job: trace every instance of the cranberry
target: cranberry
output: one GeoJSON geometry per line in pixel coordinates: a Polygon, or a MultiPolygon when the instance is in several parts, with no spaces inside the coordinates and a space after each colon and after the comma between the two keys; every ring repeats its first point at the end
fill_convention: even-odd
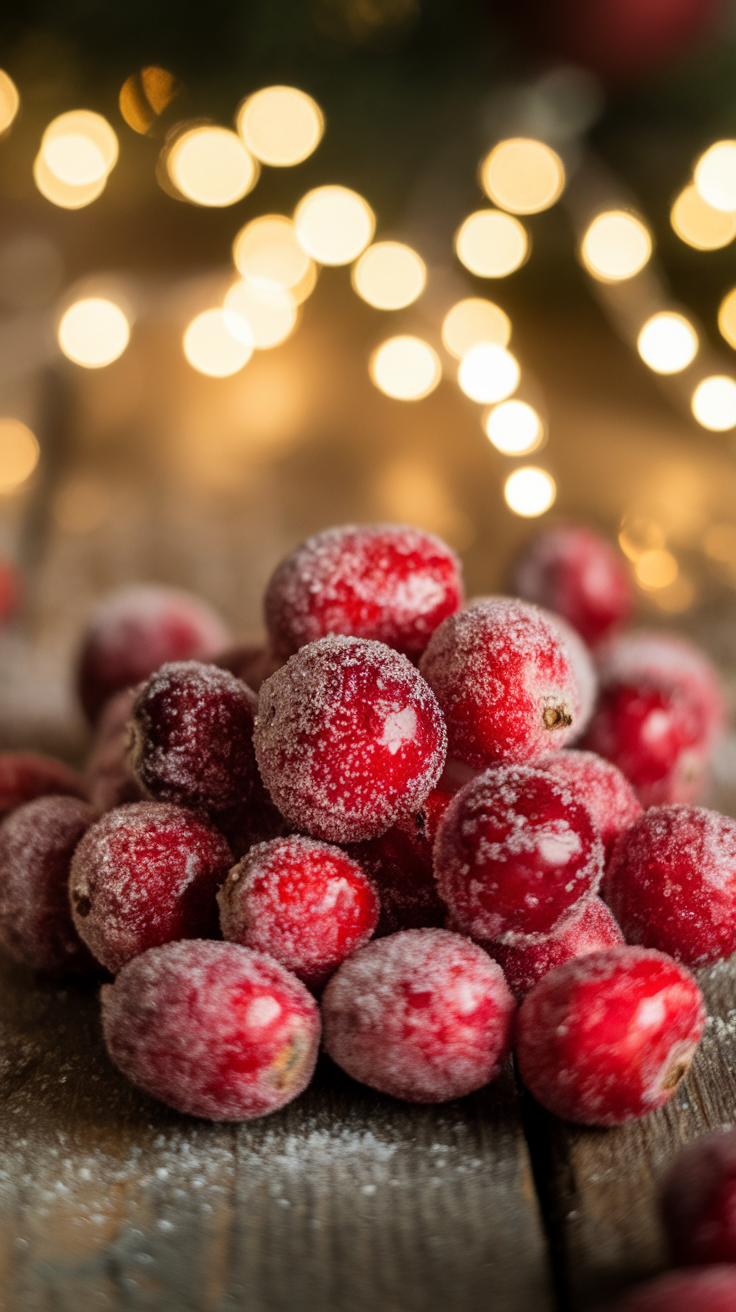
{"type": "Polygon", "coordinates": [[[578,899],[596,891],[603,872],[603,847],[586,806],[576,800],[572,790],[545,771],[526,766],[506,766],[487,771],[461,789],[447,809],[439,825],[435,845],[434,862],[439,891],[461,929],[479,939],[498,940],[509,934],[547,934],[578,899]]]}
{"type": "Polygon", "coordinates": [[[273,655],[268,648],[251,644],[246,644],[228,648],[212,660],[214,664],[229,671],[249,686],[255,693],[259,692],[262,682],[283,665],[284,660],[273,655]]]}
{"type": "Polygon", "coordinates": [[[557,526],[542,531],[529,543],[516,560],[512,573],[514,591],[527,600],[555,611],[576,629],[588,644],[595,644],[613,628],[627,622],[633,609],[633,591],[628,568],[623,558],[606,540],[590,529],[580,526],[557,526]]]}
{"type": "Polygon", "coordinates": [[[325,1049],[335,1062],[351,1076],[377,1090],[411,1102],[436,1103],[463,1096],[486,1084],[496,1075],[507,1052],[514,1004],[500,968],[475,943],[441,929],[406,930],[367,945],[342,964],[327,986],[322,1003],[325,1049]]]}
{"type": "Polygon", "coordinates": [[[76,845],[95,818],[94,808],[76,798],[64,796],[46,796],[27,803],[13,811],[0,825],[0,946],[14,959],[36,970],[53,973],[76,972],[94,967],[93,959],[80,940],[73,926],[68,893],[69,868],[76,845]]]}
{"type": "Polygon", "coordinates": [[[699,1271],[669,1273],[634,1289],[612,1308],[610,1312],[732,1312],[736,1306],[736,1265],[707,1267],[699,1271]]]}
{"type": "Polygon", "coordinates": [[[110,594],[94,611],[88,625],[79,655],[77,676],[79,696],[86,715],[91,722],[95,721],[106,701],[115,693],[146,678],[166,661],[193,659],[208,660],[222,650],[228,642],[228,633],[219,616],[205,602],[186,592],[151,584],[127,587],[110,594]]]}
{"type": "Polygon", "coordinates": [[[137,694],[143,685],[118,692],[106,702],[95,728],[94,738],[85,769],[85,777],[90,801],[100,813],[127,803],[140,800],[146,795],[128,763],[129,723],[137,694]]]}
{"type": "Polygon", "coordinates": [[[664,954],[636,947],[618,946],[572,959],[548,972],[525,997],[518,1012],[515,1039],[516,1058],[522,1080],[545,1110],[580,1124],[612,1126],[642,1116],[667,1102],[687,1071],[700,1038],[705,1018],[702,996],[693,975],[664,954]]]}
{"type": "Polygon", "coordinates": [[[477,769],[503,761],[528,762],[554,748],[563,747],[574,732],[579,713],[579,697],[570,660],[557,631],[537,608],[513,600],[496,598],[449,617],[436,629],[420,662],[420,671],[432,688],[447,721],[449,753],[477,769]]]}
{"type": "Polygon", "coordinates": [[[60,761],[42,754],[31,752],[0,752],[0,816],[4,815],[18,807],[38,797],[52,795],[67,795],[85,799],[87,795],[84,782],[78,774],[60,761]]]}
{"type": "Polygon", "coordinates": [[[218,1120],[244,1120],[271,1113],[295,1098],[309,1083],[316,1063],[320,1031],[319,1009],[303,984],[275,961],[261,953],[234,944],[188,940],[150,949],[123,967],[114,984],[102,987],[102,1014],[105,1042],[111,1059],[135,1085],[183,1113],[218,1120]]]}
{"type": "Polygon", "coordinates": [[[736,1263],[736,1129],[727,1133],[719,1132],[702,1137],[679,1153],[663,1179],[660,1192],[660,1206],[674,1264],[711,1265],[719,1263],[736,1263]]]}
{"type": "Polygon", "coordinates": [[[581,898],[548,935],[528,937],[523,935],[515,935],[515,941],[504,944],[483,941],[482,946],[500,964],[509,985],[519,999],[529,992],[539,980],[553,968],[569,960],[609,947],[624,944],[623,934],[608,907],[596,896],[581,898]]]}
{"type": "Polygon", "coordinates": [[[620,924],[627,941],[662,950],[690,966],[703,966],[730,955],[736,948],[736,821],[706,808],[677,805],[649,809],[631,827],[616,846],[606,874],[604,895],[620,924]]]}
{"type": "Polygon", "coordinates": [[[462,586],[459,562],[453,552],[437,537],[408,526],[383,525],[334,528],[308,539],[278,566],[267,587],[264,603],[267,626],[273,650],[287,657],[304,645],[334,632],[381,641],[413,657],[420,655],[435,627],[462,603],[462,586]]]}
{"type": "Polygon", "coordinates": [[[683,637],[666,632],[641,630],[619,635],[607,642],[599,654],[600,675],[604,684],[652,685],[677,692],[694,705],[701,725],[701,734],[710,749],[721,732],[725,718],[725,700],[718,673],[704,652],[683,637]]]}
{"type": "Polygon", "coordinates": [[[641,814],[642,809],[626,777],[611,763],[592,752],[572,750],[555,754],[541,762],[540,766],[565,783],[590,812],[597,830],[601,836],[608,857],[616,840],[641,814]]]}
{"type": "Polygon", "coordinates": [[[445,762],[446,738],[444,724],[434,696],[408,659],[380,643],[352,637],[331,636],[304,647],[262,685],[255,734],[255,749],[261,775],[279,810],[298,827],[317,837],[340,843],[380,835],[402,816],[417,810],[438,780],[445,762]]]}
{"type": "Polygon", "coordinates": [[[178,939],[212,937],[218,934],[216,894],[233,860],[224,837],[192,812],[168,803],[139,802],[108,812],[88,830],[76,850],[71,868],[70,889],[75,927],[96,958],[114,974],[126,963],[148,948],[178,939]]]}

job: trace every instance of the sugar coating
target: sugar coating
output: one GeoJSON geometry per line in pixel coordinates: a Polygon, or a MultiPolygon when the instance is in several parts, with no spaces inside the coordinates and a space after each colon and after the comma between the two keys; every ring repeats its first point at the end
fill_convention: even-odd
{"type": "Polygon", "coordinates": [[[358,863],[336,846],[300,836],[295,836],[258,844],[231,870],[217,897],[223,938],[265,952],[296,974],[310,987],[321,987],[344,958],[370,940],[378,921],[379,903],[374,887],[358,863]]]}
{"type": "Polygon", "coordinates": [[[223,650],[229,641],[228,631],[215,611],[199,598],[185,591],[152,584],[139,584],[116,590],[104,599],[93,612],[84,635],[78,660],[77,679],[79,696],[86,715],[93,723],[106,701],[115,693],[144,679],[166,661],[190,659],[207,660],[223,650]]]}
{"type": "Polygon", "coordinates": [[[313,836],[336,842],[350,842],[379,835],[404,815],[417,811],[439,778],[446,756],[446,731],[433,693],[406,657],[375,641],[334,635],[304,647],[264,683],[260,693],[254,740],[259,771],[278,809],[299,828],[313,836]]]}
{"type": "Polygon", "coordinates": [[[129,723],[136,698],[143,684],[118,692],[107,701],[99,716],[85,769],[85,781],[90,802],[101,813],[129,802],[143,800],[145,795],[142,787],[128,763],[129,723]]]}
{"type": "Polygon", "coordinates": [[[218,933],[216,893],[233,861],[226,839],[204,820],[184,808],[167,803],[139,802],[111,810],[89,829],[78,846],[72,862],[69,886],[75,927],[98,961],[114,974],[129,960],[149,948],[177,939],[213,937],[218,933]]]}
{"type": "Polygon", "coordinates": [[[88,970],[96,964],[74,929],[68,896],[69,869],[74,850],[85,831],[95,818],[96,813],[90,805],[76,798],[64,796],[45,796],[29,802],[13,811],[0,825],[0,946],[12,958],[36,970],[58,974],[88,970]]]}
{"type": "Polygon", "coordinates": [[[612,638],[601,649],[599,655],[600,676],[603,684],[651,684],[677,690],[695,704],[700,724],[700,731],[709,748],[714,744],[723,728],[725,717],[725,700],[718,673],[704,652],[682,636],[660,631],[635,630],[612,638]]]}
{"type": "Polygon", "coordinates": [[[673,1262],[679,1265],[709,1265],[723,1262],[736,1264],[736,1129],[702,1136],[679,1152],[660,1183],[659,1204],[673,1262]]]}
{"type": "Polygon", "coordinates": [[[628,942],[659,949],[692,967],[706,965],[730,955],[736,948],[736,821],[712,810],[684,805],[650,807],[623,836],[614,850],[604,881],[604,896],[618,919],[628,942]]]}
{"type": "Polygon", "coordinates": [[[608,857],[615,841],[641,814],[642,808],[629,782],[618,768],[593,752],[577,750],[566,750],[546,758],[539,765],[569,786],[578,800],[586,804],[603,842],[608,857]]]}
{"type": "Polygon", "coordinates": [[[530,541],[517,558],[512,571],[514,591],[520,596],[556,612],[577,630],[587,643],[595,644],[613,628],[627,620],[633,608],[633,590],[627,564],[611,544],[592,530],[579,526],[557,526],[540,532],[530,541]]]}
{"type": "Polygon", "coordinates": [[[489,770],[463,787],[451,802],[439,824],[434,849],[434,868],[440,894],[462,931],[480,939],[514,943],[506,935],[546,935],[580,898],[596,892],[603,873],[603,847],[589,812],[570,787],[547,772],[527,766],[505,766],[489,770]]]}
{"type": "Polygon", "coordinates": [[[274,651],[286,656],[332,632],[381,641],[413,657],[423,651],[434,628],[462,603],[461,567],[455,555],[440,538],[415,528],[398,525],[348,526],[329,529],[306,540],[278,566],[266,589],[264,605],[267,628],[274,651]]]}
{"type": "Polygon", "coordinates": [[[450,754],[478,769],[504,761],[524,763],[565,745],[574,733],[580,712],[580,700],[570,657],[557,631],[538,608],[509,598],[493,598],[447,618],[434,633],[420,662],[420,671],[433,690],[446,719],[450,754]]]}
{"type": "Polygon", "coordinates": [[[309,1084],[316,1062],[320,1033],[319,1009],[303,984],[279,964],[263,954],[235,944],[188,940],[150,949],[124,967],[113,984],[102,989],[102,1017],[105,1042],[111,1059],[137,1087],[184,1113],[216,1120],[244,1120],[270,1113],[295,1098],[309,1084]]]}
{"type": "Polygon", "coordinates": [[[498,962],[510,987],[518,999],[523,998],[539,980],[553,968],[575,957],[624,943],[624,937],[612,913],[599,897],[589,896],[579,900],[548,935],[534,935],[530,941],[523,935],[508,935],[505,944],[483,941],[482,945],[492,958],[498,962]]]}
{"type": "Polygon", "coordinates": [[[572,1122],[593,1125],[617,1125],[646,1114],[667,1102],[687,1070],[702,1033],[705,1017],[702,995],[691,973],[662,953],[636,947],[616,946],[567,961],[546,974],[524,999],[517,1014],[514,1039],[516,1059],[522,1080],[545,1109],[572,1122]]]}
{"type": "Polygon", "coordinates": [[[80,776],[62,762],[40,753],[30,752],[9,752],[0,752],[0,816],[7,814],[16,808],[38,797],[50,795],[67,795],[86,800],[87,794],[84,782],[80,776]]]}
{"type": "Polygon", "coordinates": [[[671,1272],[636,1288],[611,1307],[610,1312],[732,1312],[736,1305],[736,1267],[729,1265],[720,1265],[694,1271],[671,1272]]]}
{"type": "Polygon", "coordinates": [[[405,930],[367,945],[342,964],[326,988],[322,1002],[325,1051],[351,1076],[377,1090],[411,1102],[436,1103],[463,1096],[487,1084],[497,1073],[507,1051],[514,1003],[500,968],[479,947],[463,937],[440,929],[405,930]]]}

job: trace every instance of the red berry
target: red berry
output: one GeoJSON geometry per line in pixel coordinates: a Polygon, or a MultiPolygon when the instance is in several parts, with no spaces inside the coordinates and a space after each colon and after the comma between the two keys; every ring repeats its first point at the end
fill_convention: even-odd
{"type": "Polygon", "coordinates": [[[278,566],[267,587],[264,603],[267,627],[274,652],[288,656],[306,644],[333,633],[377,640],[414,657],[423,651],[435,627],[462,604],[462,586],[459,562],[453,552],[437,537],[414,528],[391,525],[334,528],[308,539],[278,566]]]}
{"type": "Polygon", "coordinates": [[[736,1263],[736,1129],[704,1136],[688,1146],[678,1154],[662,1181],[660,1193],[660,1208],[674,1264],[713,1265],[719,1263],[736,1263]]]}
{"type": "Polygon", "coordinates": [[[718,673],[703,651],[681,636],[666,632],[641,630],[620,635],[607,642],[599,654],[600,673],[603,684],[651,685],[680,694],[695,706],[700,725],[700,735],[710,749],[722,730],[725,718],[725,702],[718,673]]]}
{"type": "Polygon", "coordinates": [[[301,836],[277,839],[256,846],[231,870],[217,897],[224,939],[267,953],[300,977],[308,986],[320,988],[344,959],[370,939],[378,921],[379,903],[374,889],[359,865],[337,847],[301,836]]]}
{"type": "Polygon", "coordinates": [[[537,608],[506,598],[495,598],[449,617],[436,630],[422,658],[419,669],[434,692],[447,722],[449,753],[477,769],[503,761],[527,762],[566,744],[574,732],[579,713],[579,698],[571,663],[557,631],[537,608]]]}
{"type": "Polygon", "coordinates": [[[18,610],[22,593],[20,574],[15,565],[9,560],[1,560],[0,565],[0,623],[13,618],[18,610]]]}
{"type": "Polygon", "coordinates": [[[594,645],[613,628],[627,622],[633,608],[633,591],[628,568],[623,558],[609,542],[588,528],[575,526],[559,526],[544,530],[529,543],[516,560],[512,573],[514,591],[527,600],[555,611],[576,629],[587,643],[594,645]]]}
{"type": "Polygon", "coordinates": [[[571,959],[624,943],[623,934],[608,907],[597,896],[581,898],[549,934],[528,939],[523,935],[516,935],[516,941],[502,944],[483,941],[482,946],[501,966],[510,988],[520,1000],[539,980],[553,968],[571,959]]]}
{"type": "Polygon", "coordinates": [[[320,1031],[319,1011],[304,985],[279,964],[263,954],[234,944],[189,940],[150,949],[124,967],[113,984],[102,988],[102,1014],[105,1042],[111,1059],[135,1085],[181,1112],[214,1120],[244,1120],[271,1113],[295,1098],[309,1084],[316,1062],[320,1031]]]}
{"type": "Polygon", "coordinates": [[[462,788],[450,804],[439,825],[433,856],[439,891],[462,931],[484,940],[499,940],[510,934],[547,934],[580,898],[596,891],[603,872],[603,847],[586,806],[576,800],[572,790],[545,771],[524,766],[506,766],[485,772],[462,788]]]}
{"type": "Polygon", "coordinates": [[[113,694],[146,678],[166,661],[196,659],[207,660],[219,653],[228,643],[228,633],[220,617],[205,602],[186,592],[157,585],[134,585],[112,593],[95,610],[89,622],[79,655],[77,677],[79,694],[84,711],[90,721],[95,721],[105,703],[113,694]]]}
{"type": "Polygon", "coordinates": [[[325,989],[322,1002],[325,1050],[340,1067],[355,1079],[379,1091],[411,1102],[434,1103],[461,1097],[487,1084],[498,1072],[507,1051],[514,1004],[500,968],[475,943],[441,929],[407,930],[371,943],[342,964],[325,989]]]}
{"type": "Polygon", "coordinates": [[[89,829],[76,850],[71,868],[70,889],[75,927],[96,958],[113,974],[142,951],[177,939],[213,937],[218,933],[216,894],[232,862],[231,851],[222,835],[189,810],[167,803],[141,802],[111,810],[89,829]]]}
{"type": "Polygon", "coordinates": [[[642,809],[628,780],[613,764],[592,752],[571,750],[554,754],[539,764],[569,787],[578,801],[582,802],[591,813],[595,826],[602,839],[608,857],[616,840],[641,814],[642,809]]]}
{"type": "Polygon", "coordinates": [[[83,781],[78,774],[63,763],[51,757],[32,752],[0,752],[0,816],[4,815],[18,807],[40,796],[66,795],[86,800],[87,794],[83,781]]]}
{"type": "Polygon", "coordinates": [[[145,795],[128,762],[129,722],[137,694],[143,685],[118,692],[106,702],[95,727],[94,738],[85,769],[85,778],[90,802],[101,813],[129,802],[142,800],[145,795]]]}
{"type": "Polygon", "coordinates": [[[417,810],[440,778],[447,748],[444,724],[434,696],[408,659],[380,643],[351,637],[331,636],[304,648],[262,685],[255,734],[255,749],[261,775],[279,810],[299,828],[328,841],[345,842],[372,837],[385,831],[402,816],[417,810]]]}
{"type": "Polygon", "coordinates": [[[0,825],[0,946],[14,959],[36,970],[54,973],[76,972],[94,967],[93,959],[75,931],[69,904],[68,886],[70,865],[75,848],[85,831],[96,817],[91,806],[73,797],[47,796],[29,802],[13,811],[0,825]]]}
{"type": "Polygon", "coordinates": [[[627,941],[662,950],[691,967],[701,966],[729,956],[736,948],[736,821],[706,808],[677,805],[649,809],[631,827],[616,846],[606,874],[604,894],[622,928],[627,941]]]}
{"type": "Polygon", "coordinates": [[[578,1124],[613,1126],[644,1115],[667,1102],[686,1073],[702,1033],[705,1017],[702,996],[693,975],[664,954],[635,947],[619,946],[572,959],[547,973],[523,1000],[517,1016],[515,1050],[520,1076],[535,1098],[549,1112],[578,1124]]]}
{"type": "Polygon", "coordinates": [[[634,1289],[612,1308],[609,1312],[733,1312],[736,1307],[736,1265],[708,1267],[698,1271],[669,1273],[634,1289]]]}
{"type": "Polygon", "coordinates": [[[213,664],[229,671],[249,686],[255,693],[259,692],[262,682],[283,665],[284,660],[273,655],[268,648],[251,644],[246,644],[229,648],[213,659],[213,664]]]}

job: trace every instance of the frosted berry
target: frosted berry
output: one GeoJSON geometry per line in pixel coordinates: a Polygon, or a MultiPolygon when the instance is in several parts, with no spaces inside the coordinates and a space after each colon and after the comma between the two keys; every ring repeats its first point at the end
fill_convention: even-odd
{"type": "Polygon", "coordinates": [[[142,800],[145,795],[128,762],[129,722],[136,697],[142,685],[118,692],[106,702],[95,727],[94,737],[85,768],[85,779],[90,802],[101,813],[126,803],[142,800]]]}
{"type": "Polygon", "coordinates": [[[500,968],[478,946],[460,936],[440,929],[419,929],[400,932],[367,945],[342,964],[325,989],[322,1002],[325,1050],[341,1068],[355,1079],[379,1091],[414,1103],[435,1103],[461,1097],[487,1084],[498,1072],[507,1051],[514,1004],[500,968]]]}
{"type": "Polygon", "coordinates": [[[613,629],[628,621],[633,608],[633,591],[627,564],[619,552],[606,540],[590,529],[580,526],[559,526],[543,530],[529,543],[516,560],[512,572],[513,589],[519,596],[556,612],[577,630],[588,644],[595,644],[613,629]]]}
{"type": "Polygon", "coordinates": [[[603,871],[603,847],[587,808],[575,798],[573,791],[546,771],[522,766],[505,766],[484,772],[458,792],[439,824],[434,853],[434,865],[439,891],[462,931],[482,940],[505,940],[507,934],[547,934],[581,897],[596,892],[603,871]]]}
{"type": "Polygon", "coordinates": [[[67,795],[85,799],[87,795],[84,783],[78,774],[63,763],[49,756],[33,752],[9,752],[0,752],[0,816],[5,815],[16,808],[38,797],[52,795],[67,795]]]}
{"type": "Polygon", "coordinates": [[[109,595],[94,611],[87,626],[78,660],[77,680],[80,699],[86,715],[91,722],[95,721],[105,703],[113,694],[146,678],[166,661],[194,659],[208,660],[224,649],[228,641],[228,632],[219,616],[203,601],[187,592],[151,584],[122,588],[109,595]]]}
{"type": "Polygon", "coordinates": [[[660,631],[635,630],[610,639],[599,652],[600,676],[603,684],[651,685],[680,694],[695,706],[702,738],[710,749],[723,729],[725,717],[725,700],[718,673],[704,652],[682,636],[660,631]]]}
{"type": "Polygon", "coordinates": [[[540,765],[569,787],[578,801],[585,804],[603,841],[608,856],[615,841],[641,814],[642,809],[627,778],[611,763],[591,751],[568,750],[546,758],[540,765]]]}
{"type": "Polygon", "coordinates": [[[255,693],[259,692],[262,682],[283,665],[285,659],[273,655],[268,648],[251,644],[246,644],[228,648],[212,660],[214,664],[229,671],[249,686],[255,693]]]}
{"type": "Polygon", "coordinates": [[[432,692],[407,658],[378,642],[333,635],[305,647],[261,687],[254,742],[259,769],[278,809],[299,828],[329,841],[346,842],[375,836],[420,807],[443,771],[447,740],[442,717],[432,692]]]}
{"type": "Polygon", "coordinates": [[[189,810],[167,803],[139,802],[108,812],[87,831],[74,854],[69,884],[75,927],[96,958],[113,974],[142,951],[177,939],[214,937],[218,932],[216,893],[233,861],[230,849],[221,834],[189,810]]]}
{"type": "Polygon", "coordinates": [[[703,1030],[705,1015],[702,996],[693,975],[662,953],[636,947],[618,946],[570,960],[547,973],[525,997],[517,1015],[514,1044],[518,1068],[525,1085],[546,1110],[566,1120],[589,1125],[613,1126],[642,1116],[666,1103],[687,1071],[703,1030]]]}
{"type": "Polygon", "coordinates": [[[673,1262],[677,1265],[710,1265],[720,1263],[736,1263],[736,1129],[704,1136],[682,1150],[668,1169],[660,1187],[660,1208],[673,1262]]]}
{"type": "Polygon", "coordinates": [[[699,967],[729,956],[736,948],[736,821],[706,808],[677,805],[648,809],[630,828],[614,850],[605,878],[604,895],[622,928],[627,941],[662,950],[691,967],[699,967]]]}
{"type": "Polygon", "coordinates": [[[517,998],[522,998],[551,969],[571,959],[624,943],[624,937],[609,908],[597,896],[581,898],[548,935],[535,935],[530,939],[518,934],[513,941],[503,944],[483,941],[482,945],[503,969],[507,982],[517,998]]]}
{"type": "Polygon", "coordinates": [[[0,946],[12,958],[36,970],[60,974],[90,969],[95,963],[74,928],[68,897],[69,868],[75,848],[85,831],[95,818],[94,808],[76,798],[64,796],[46,796],[27,803],[6,817],[0,826],[0,946]]]}
{"type": "Polygon", "coordinates": [[[446,616],[457,610],[462,600],[462,585],[459,562],[453,552],[437,537],[414,528],[392,525],[333,528],[306,540],[278,566],[267,587],[264,601],[266,622],[273,651],[288,656],[306,644],[333,633],[378,640],[415,658],[423,651],[433,630],[446,616]]]}
{"type": "Polygon", "coordinates": [[[181,1112],[214,1120],[241,1121],[271,1113],[295,1098],[309,1084],[316,1062],[320,1032],[319,1012],[311,995],[297,978],[266,955],[235,944],[189,940],[149,949],[125,966],[112,984],[102,988],[102,1016],[105,1041],[110,1058],[136,1086],[181,1112]]]}
{"type": "Polygon", "coordinates": [[[732,1312],[736,1305],[736,1265],[721,1265],[690,1272],[671,1272],[643,1285],[638,1286],[610,1308],[610,1312],[732,1312]]]}
{"type": "Polygon", "coordinates": [[[447,723],[449,753],[477,769],[504,761],[524,763],[566,745],[574,731],[579,713],[579,697],[570,659],[558,632],[537,608],[507,598],[495,598],[449,617],[436,630],[420,662],[420,671],[434,692],[447,723]]]}

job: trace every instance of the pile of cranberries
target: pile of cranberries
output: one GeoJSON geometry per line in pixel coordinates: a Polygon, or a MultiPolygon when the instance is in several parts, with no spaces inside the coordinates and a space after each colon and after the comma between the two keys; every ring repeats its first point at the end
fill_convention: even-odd
{"type": "Polygon", "coordinates": [[[441,540],[413,528],[378,526],[332,529],[302,543],[275,571],[266,590],[267,647],[234,647],[220,619],[197,599],[159,587],[135,587],[108,599],[92,619],[81,645],[77,685],[94,737],[83,777],[42,756],[4,754],[0,768],[0,944],[14,959],[46,972],[103,970],[102,1023],[109,1056],[137,1086],[184,1113],[237,1121],[274,1111],[299,1094],[311,1080],[320,1045],[351,1077],[394,1097],[427,1104],[464,1096],[492,1080],[513,1048],[521,1079],[546,1110],[582,1124],[617,1125],[665,1104],[688,1069],[704,1025],[703,999],[691,971],[736,950],[736,822],[694,805],[724,717],[718,681],[707,659],[683,640],[661,633],[617,632],[632,608],[626,568],[607,543],[588,530],[558,528],[539,535],[514,568],[519,598],[490,596],[465,605],[458,560],[441,540]]]}

